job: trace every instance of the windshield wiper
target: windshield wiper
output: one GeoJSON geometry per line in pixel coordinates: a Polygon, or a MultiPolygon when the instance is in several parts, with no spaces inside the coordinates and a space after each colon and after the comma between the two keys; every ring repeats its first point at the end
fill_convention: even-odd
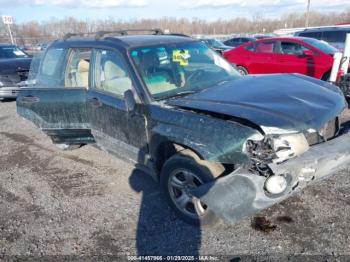
{"type": "Polygon", "coordinates": [[[191,90],[187,90],[189,91],[185,91],[177,93],[173,95],[167,97],[167,99],[172,98],[185,96],[187,95],[196,93],[198,91],[191,90]]]}

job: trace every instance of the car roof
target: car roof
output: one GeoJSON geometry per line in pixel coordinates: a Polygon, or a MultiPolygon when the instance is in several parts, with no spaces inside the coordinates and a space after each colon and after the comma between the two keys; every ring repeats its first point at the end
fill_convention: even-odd
{"type": "Polygon", "coordinates": [[[102,45],[107,42],[110,45],[114,45],[116,44],[125,48],[130,48],[156,45],[182,43],[198,41],[198,40],[186,36],[172,35],[127,35],[125,36],[107,36],[100,39],[90,38],[73,38],[65,40],[56,40],[52,45],[53,47],[58,45],[61,46],[63,45],[68,47],[77,44],[83,44],[86,46],[90,46],[102,45]]]}
{"type": "MultiPolygon", "coordinates": [[[[255,41],[252,43],[257,42],[274,41],[280,41],[284,40],[291,41],[295,40],[299,41],[303,41],[307,39],[311,39],[315,40],[317,39],[307,37],[303,37],[295,36],[293,37],[274,37],[259,39],[255,41]]],[[[248,43],[251,44],[252,42],[248,43]]]]}
{"type": "Polygon", "coordinates": [[[350,31],[350,26],[348,25],[344,25],[342,26],[328,27],[312,28],[307,28],[301,31],[297,32],[298,33],[311,32],[315,32],[332,31],[350,31]]]}
{"type": "Polygon", "coordinates": [[[236,36],[229,39],[238,39],[242,38],[247,39],[257,39],[255,37],[251,36],[236,36]]]}
{"type": "Polygon", "coordinates": [[[142,46],[146,46],[160,44],[172,44],[182,42],[190,42],[194,41],[194,39],[189,37],[184,36],[172,35],[132,35],[128,36],[123,36],[115,37],[120,40],[126,44],[130,47],[142,46]]]}
{"type": "Polygon", "coordinates": [[[0,43],[0,47],[14,47],[16,46],[12,44],[0,43]]]}

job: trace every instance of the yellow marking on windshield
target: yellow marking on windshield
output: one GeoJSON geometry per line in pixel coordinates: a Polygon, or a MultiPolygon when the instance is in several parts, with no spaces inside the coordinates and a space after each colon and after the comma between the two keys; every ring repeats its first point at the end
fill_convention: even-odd
{"type": "Polygon", "coordinates": [[[188,64],[188,60],[190,57],[189,50],[173,50],[173,54],[172,58],[174,62],[178,62],[181,66],[187,66],[188,64]]]}

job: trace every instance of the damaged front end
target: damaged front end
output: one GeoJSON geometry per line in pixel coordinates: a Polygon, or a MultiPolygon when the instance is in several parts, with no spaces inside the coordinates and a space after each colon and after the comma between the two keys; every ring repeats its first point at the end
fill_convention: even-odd
{"type": "Polygon", "coordinates": [[[192,191],[193,195],[198,198],[219,216],[229,222],[234,223],[243,218],[252,215],[285,199],[305,187],[310,183],[320,180],[335,174],[350,165],[350,134],[341,129],[337,122],[334,128],[329,128],[329,124],[317,131],[308,129],[305,133],[289,131],[279,135],[273,134],[255,135],[247,140],[243,151],[252,160],[248,166],[241,166],[231,173],[216,180],[206,184],[192,191]]]}

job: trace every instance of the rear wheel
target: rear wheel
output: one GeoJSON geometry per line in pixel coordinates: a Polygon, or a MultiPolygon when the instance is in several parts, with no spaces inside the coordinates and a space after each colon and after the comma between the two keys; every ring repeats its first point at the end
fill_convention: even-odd
{"type": "Polygon", "coordinates": [[[207,162],[202,160],[190,150],[184,150],[169,158],[164,165],[161,172],[161,186],[167,201],[171,208],[175,211],[179,218],[190,224],[197,225],[211,226],[214,225],[220,221],[213,211],[211,210],[197,198],[191,195],[191,190],[211,181],[224,172],[224,167],[220,164],[207,162]]]}
{"type": "Polygon", "coordinates": [[[248,72],[246,68],[242,66],[237,66],[237,68],[238,72],[242,75],[248,75],[248,72]]]}

